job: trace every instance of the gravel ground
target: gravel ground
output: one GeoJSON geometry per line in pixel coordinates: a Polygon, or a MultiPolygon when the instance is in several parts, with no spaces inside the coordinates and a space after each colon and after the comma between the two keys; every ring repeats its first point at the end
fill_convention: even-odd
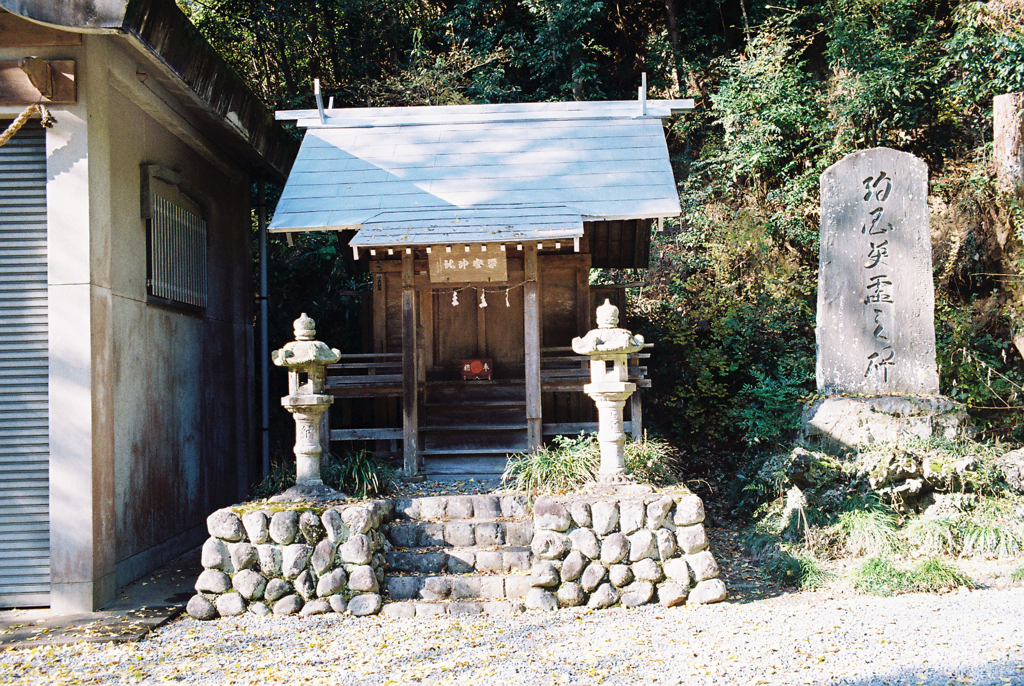
{"type": "Polygon", "coordinates": [[[962,591],[947,595],[904,595],[892,599],[810,591],[701,607],[620,609],[592,612],[529,613],[518,617],[448,617],[424,619],[355,618],[343,616],[258,619],[252,615],[203,623],[182,617],[139,643],[42,647],[0,653],[0,684],[71,684],[168,683],[201,684],[530,684],[847,684],[1024,684],[1024,587],[1005,590],[962,591]]]}

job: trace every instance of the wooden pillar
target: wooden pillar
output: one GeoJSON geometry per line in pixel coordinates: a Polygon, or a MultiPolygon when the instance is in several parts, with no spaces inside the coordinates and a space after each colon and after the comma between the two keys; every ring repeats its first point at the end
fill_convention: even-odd
{"type": "Polygon", "coordinates": [[[417,332],[416,311],[416,292],[414,286],[414,255],[403,251],[402,256],[402,343],[403,383],[403,443],[404,471],[406,476],[416,476],[419,472],[418,437],[418,370],[417,332]]]}
{"type": "Polygon", "coordinates": [[[577,324],[577,336],[583,336],[592,328],[591,323],[593,315],[589,279],[592,261],[590,254],[578,255],[579,261],[576,273],[577,278],[576,285],[577,324]]]}
{"type": "Polygon", "coordinates": [[[526,405],[527,431],[529,449],[534,450],[540,447],[542,440],[542,423],[540,357],[541,338],[539,288],[537,277],[537,247],[531,244],[524,247],[524,343],[526,405]]]}
{"type": "Polygon", "coordinates": [[[993,106],[994,132],[994,157],[997,179],[997,185],[1000,191],[1010,195],[1024,195],[1024,93],[1013,93],[995,96],[993,106]]]}
{"type": "Polygon", "coordinates": [[[630,398],[630,434],[634,440],[639,440],[642,436],[642,405],[640,389],[638,387],[630,398]]]}
{"type": "Polygon", "coordinates": [[[325,465],[331,462],[330,445],[330,407],[326,408],[321,416],[320,422],[321,454],[321,466],[325,465]]]}

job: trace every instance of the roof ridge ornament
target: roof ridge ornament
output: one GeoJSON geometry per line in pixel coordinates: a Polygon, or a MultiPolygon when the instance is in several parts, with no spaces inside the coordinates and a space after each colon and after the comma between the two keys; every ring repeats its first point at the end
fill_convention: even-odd
{"type": "Polygon", "coordinates": [[[318,78],[314,78],[314,94],[318,112],[319,119],[321,125],[325,124],[325,111],[320,86],[320,82],[318,78]]]}
{"type": "Polygon", "coordinates": [[[646,72],[642,72],[641,77],[641,85],[638,90],[638,99],[641,105],[641,116],[646,117],[647,115],[647,85],[646,72]]]}

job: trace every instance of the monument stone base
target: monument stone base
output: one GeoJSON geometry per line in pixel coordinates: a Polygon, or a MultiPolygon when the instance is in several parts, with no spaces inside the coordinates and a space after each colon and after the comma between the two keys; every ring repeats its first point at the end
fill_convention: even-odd
{"type": "Polygon", "coordinates": [[[941,437],[949,439],[973,436],[974,429],[964,407],[943,395],[927,396],[830,397],[813,401],[805,406],[802,416],[801,438],[808,446],[825,450],[846,450],[857,446],[905,438],[920,438],[941,437]]]}

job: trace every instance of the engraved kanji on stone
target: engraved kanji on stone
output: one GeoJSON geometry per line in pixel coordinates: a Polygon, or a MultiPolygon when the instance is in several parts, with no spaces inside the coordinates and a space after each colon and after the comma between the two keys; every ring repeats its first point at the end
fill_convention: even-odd
{"type": "Polygon", "coordinates": [[[887,346],[880,352],[875,352],[868,356],[868,365],[864,375],[866,378],[874,370],[879,370],[883,377],[883,381],[888,381],[888,368],[894,365],[893,360],[895,353],[891,346],[887,346]]]}
{"type": "Polygon", "coordinates": [[[884,147],[854,152],[828,169],[821,177],[821,229],[816,337],[818,345],[816,370],[818,391],[824,395],[928,395],[938,393],[933,317],[934,299],[928,213],[928,166],[913,155],[884,147]]]}
{"type": "Polygon", "coordinates": [[[871,199],[873,193],[876,200],[883,203],[889,196],[892,189],[893,182],[892,177],[889,177],[885,171],[880,171],[877,176],[869,176],[863,182],[866,191],[863,198],[866,202],[871,199]],[[886,184],[880,188],[883,183],[886,184]]]}
{"type": "Polygon", "coordinates": [[[888,223],[884,226],[878,226],[885,208],[879,207],[869,212],[871,222],[869,227],[865,222],[861,229],[862,234],[867,233],[870,235],[881,235],[894,230],[892,223],[888,223]]]}
{"type": "Polygon", "coordinates": [[[884,328],[880,320],[884,311],[881,309],[874,309],[875,316],[874,321],[876,325],[873,331],[873,337],[880,340],[888,341],[889,339],[888,335],[883,335],[884,328]]]}
{"type": "Polygon", "coordinates": [[[887,264],[883,259],[888,257],[888,239],[877,244],[871,241],[867,260],[863,266],[867,269],[871,269],[881,264],[887,264]]]}
{"type": "Polygon", "coordinates": [[[868,293],[864,301],[866,303],[893,303],[891,295],[891,289],[892,283],[885,274],[881,274],[872,276],[866,286],[868,293]]]}

